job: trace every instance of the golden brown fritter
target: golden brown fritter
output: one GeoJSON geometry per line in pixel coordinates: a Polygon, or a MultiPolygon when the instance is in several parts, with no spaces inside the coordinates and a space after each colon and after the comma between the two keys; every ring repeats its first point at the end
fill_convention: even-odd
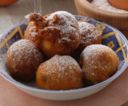
{"type": "Polygon", "coordinates": [[[36,81],[37,85],[41,88],[53,90],[59,90],[74,89],[79,88],[83,86],[82,77],[82,71],[79,65],[78,64],[72,57],[68,56],[63,56],[55,55],[55,56],[45,62],[40,65],[37,71],[36,76],[36,81]]]}
{"type": "Polygon", "coordinates": [[[44,61],[43,56],[36,46],[30,41],[28,40],[23,40],[25,39],[21,40],[20,40],[15,43],[9,48],[7,52],[6,63],[8,69],[12,77],[13,77],[17,80],[24,81],[32,81],[35,77],[35,73],[40,63],[44,61]]]}
{"type": "Polygon", "coordinates": [[[118,57],[114,51],[110,48],[106,46],[98,44],[94,44],[96,45],[91,45],[86,47],[82,53],[81,56],[80,60],[84,74],[85,80],[86,78],[89,82],[90,81],[95,84],[96,83],[100,82],[107,79],[108,78],[115,72],[118,67],[119,63],[119,61],[118,57]]]}

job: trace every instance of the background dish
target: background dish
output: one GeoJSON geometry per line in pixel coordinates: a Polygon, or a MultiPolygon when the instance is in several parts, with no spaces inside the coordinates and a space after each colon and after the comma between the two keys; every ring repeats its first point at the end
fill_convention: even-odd
{"type": "MultiPolygon", "coordinates": [[[[100,8],[96,6],[91,3],[93,0],[75,0],[75,3],[78,14],[81,15],[88,16],[96,19],[107,23],[112,25],[113,26],[117,27],[119,29],[125,34],[127,35],[125,35],[127,38],[128,26],[128,13],[120,13],[109,11],[105,11],[108,10],[108,7],[104,8],[105,9],[100,9],[100,8]]],[[[104,1],[108,1],[106,0],[101,0],[104,1]]]]}
{"type": "Polygon", "coordinates": [[[37,97],[53,100],[70,100],[77,99],[88,96],[97,92],[102,89],[108,85],[114,80],[120,76],[125,70],[127,68],[128,58],[127,60],[128,48],[128,44],[126,39],[123,34],[116,29],[108,25],[95,20],[90,18],[80,16],[76,16],[77,19],[80,20],[86,21],[100,27],[99,28],[103,27],[101,26],[105,26],[105,28],[103,34],[103,44],[108,46],[112,48],[117,54],[120,60],[120,63],[118,71],[112,76],[108,79],[102,82],[95,85],[83,88],[72,90],[45,90],[37,88],[32,84],[28,83],[21,83],[15,80],[9,75],[5,65],[5,58],[6,52],[10,45],[14,42],[22,38],[23,37],[23,33],[26,28],[26,25],[24,24],[19,25],[14,28],[5,34],[0,38],[0,73],[3,77],[4,78],[25,92],[37,97]]]}

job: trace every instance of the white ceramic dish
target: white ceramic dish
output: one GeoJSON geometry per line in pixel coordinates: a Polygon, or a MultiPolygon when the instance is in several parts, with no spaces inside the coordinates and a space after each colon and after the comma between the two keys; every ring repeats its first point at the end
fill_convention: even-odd
{"type": "MultiPolygon", "coordinates": [[[[103,35],[103,44],[110,46],[116,52],[119,57],[120,61],[120,64],[118,69],[116,73],[112,76],[106,80],[102,82],[95,85],[90,86],[78,89],[70,90],[48,90],[40,89],[31,84],[27,84],[19,82],[13,79],[9,74],[5,64],[5,58],[6,52],[9,46],[10,45],[17,40],[22,36],[22,31],[23,33],[27,25],[23,24],[22,24],[17,27],[14,28],[5,34],[0,38],[0,74],[1,76],[12,84],[16,86],[16,87],[29,94],[37,97],[52,100],[71,100],[83,98],[93,94],[101,90],[105,87],[109,85],[110,83],[116,79],[124,72],[128,65],[128,60],[127,56],[128,52],[128,44],[127,40],[123,34],[116,29],[106,24],[103,25],[105,25],[105,29],[103,35]],[[7,37],[10,36],[12,37],[7,37]]],[[[98,25],[102,24],[102,23],[90,18],[87,21],[93,24],[98,25]]],[[[87,20],[87,18],[86,17],[76,16],[78,20],[87,20]]]]}

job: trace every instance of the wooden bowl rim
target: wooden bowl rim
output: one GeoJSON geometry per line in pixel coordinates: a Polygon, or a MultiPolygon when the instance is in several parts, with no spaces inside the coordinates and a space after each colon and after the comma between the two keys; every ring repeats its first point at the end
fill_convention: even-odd
{"type": "Polygon", "coordinates": [[[91,11],[95,13],[97,13],[101,15],[103,15],[104,13],[104,15],[109,17],[113,17],[118,18],[116,17],[120,18],[123,18],[128,20],[128,13],[115,13],[107,11],[101,10],[103,9],[100,9],[92,4],[90,3],[92,1],[94,0],[92,0],[89,2],[90,1],[88,0],[75,0],[76,3],[76,1],[80,2],[83,8],[87,8],[91,11]],[[94,8],[95,6],[95,10],[94,8]]]}

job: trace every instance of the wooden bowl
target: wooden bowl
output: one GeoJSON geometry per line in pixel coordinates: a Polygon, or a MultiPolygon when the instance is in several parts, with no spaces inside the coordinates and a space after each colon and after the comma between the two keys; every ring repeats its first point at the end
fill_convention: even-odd
{"type": "Polygon", "coordinates": [[[75,2],[76,7],[78,12],[78,14],[91,17],[101,21],[103,21],[116,27],[126,34],[127,34],[127,38],[128,36],[128,14],[126,13],[116,13],[110,12],[103,10],[100,9],[92,4],[90,3],[94,0],[74,0],[75,2]]]}
{"type": "Polygon", "coordinates": [[[114,6],[118,8],[128,10],[128,0],[108,0],[109,3],[114,6]]]}

